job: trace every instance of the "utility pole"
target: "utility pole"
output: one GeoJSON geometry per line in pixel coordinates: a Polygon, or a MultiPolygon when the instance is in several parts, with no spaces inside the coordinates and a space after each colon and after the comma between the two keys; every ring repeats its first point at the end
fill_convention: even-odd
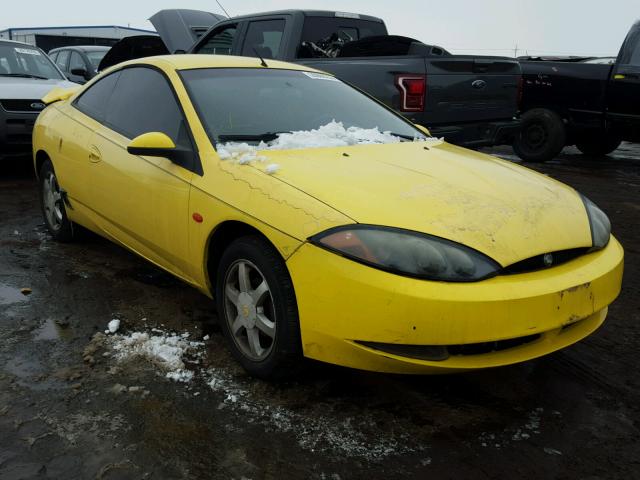
{"type": "Polygon", "coordinates": [[[518,50],[518,46],[516,42],[514,50],[514,58],[517,58],[518,50]]]}

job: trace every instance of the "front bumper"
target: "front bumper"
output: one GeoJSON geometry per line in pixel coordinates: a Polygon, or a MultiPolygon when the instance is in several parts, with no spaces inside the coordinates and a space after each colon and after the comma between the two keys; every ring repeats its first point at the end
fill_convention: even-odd
{"type": "Polygon", "coordinates": [[[400,373],[442,373],[507,365],[535,358],[568,346],[587,336],[600,326],[606,317],[607,307],[619,295],[623,270],[623,249],[613,236],[606,248],[549,269],[521,274],[505,275],[474,283],[451,283],[417,280],[380,271],[352,261],[309,244],[304,244],[287,262],[294,283],[298,304],[304,356],[322,361],[365,370],[400,373]],[[418,359],[382,351],[356,342],[371,342],[402,345],[457,346],[500,341],[535,336],[534,340],[509,348],[481,354],[454,354],[441,361],[418,359]]]}
{"type": "Polygon", "coordinates": [[[443,137],[448,142],[457,145],[467,147],[479,147],[512,144],[516,134],[520,131],[522,124],[520,119],[514,119],[503,121],[476,122],[457,125],[446,125],[429,127],[431,134],[437,137],[443,137]]]}

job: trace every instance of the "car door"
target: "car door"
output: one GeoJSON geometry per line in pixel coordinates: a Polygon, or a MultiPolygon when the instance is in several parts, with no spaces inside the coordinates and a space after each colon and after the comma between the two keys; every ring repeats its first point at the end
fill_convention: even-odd
{"type": "Polygon", "coordinates": [[[102,78],[87,89],[69,106],[63,108],[63,113],[53,126],[57,140],[58,149],[56,157],[60,158],[60,162],[55,162],[56,171],[61,182],[61,186],[67,193],[74,210],[79,211],[93,221],[93,212],[89,207],[93,186],[89,180],[91,153],[88,148],[94,132],[102,126],[113,91],[120,75],[119,71],[102,78]]]}
{"type": "Polygon", "coordinates": [[[636,28],[629,33],[624,43],[612,72],[608,93],[608,119],[616,126],[625,130],[635,132],[634,138],[640,139],[640,28],[636,28]]]}
{"type": "Polygon", "coordinates": [[[137,66],[123,69],[111,99],[104,123],[94,134],[90,142],[91,168],[90,180],[93,187],[90,206],[99,214],[103,232],[148,259],[187,281],[192,279],[188,258],[188,232],[190,183],[198,158],[184,115],[172,88],[163,74],[152,68],[137,66]],[[127,146],[132,138],[147,132],[162,132],[169,136],[177,146],[193,152],[193,162],[188,161],[182,166],[165,158],[137,156],[127,153],[127,146]]]}

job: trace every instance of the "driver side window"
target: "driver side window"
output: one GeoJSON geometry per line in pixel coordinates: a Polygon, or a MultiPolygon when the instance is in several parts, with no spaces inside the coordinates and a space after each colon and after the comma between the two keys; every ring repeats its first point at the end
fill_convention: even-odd
{"type": "Polygon", "coordinates": [[[128,138],[132,139],[144,133],[153,132],[162,132],[171,138],[176,145],[192,149],[184,118],[172,90],[164,76],[154,69],[142,67],[135,67],[122,69],[117,86],[109,103],[105,123],[108,127],[128,138]]]}

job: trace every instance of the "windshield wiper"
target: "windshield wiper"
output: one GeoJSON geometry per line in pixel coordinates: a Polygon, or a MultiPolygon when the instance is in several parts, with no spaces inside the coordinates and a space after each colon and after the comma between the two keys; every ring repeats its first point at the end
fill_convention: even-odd
{"type": "Polygon", "coordinates": [[[289,132],[268,132],[260,134],[223,134],[218,136],[218,142],[241,141],[263,141],[268,142],[277,139],[280,134],[285,133],[291,133],[289,132]]]}
{"type": "MultiPolygon", "coordinates": [[[[421,138],[417,135],[413,136],[409,135],[391,132],[389,132],[390,135],[404,139],[408,140],[413,141],[416,139],[421,138]]],[[[422,135],[426,137],[424,134],[422,135]]]]}
{"type": "Polygon", "coordinates": [[[33,78],[38,79],[43,79],[48,80],[49,78],[47,77],[36,75],[25,73],[0,73],[0,76],[9,77],[33,78]]]}

